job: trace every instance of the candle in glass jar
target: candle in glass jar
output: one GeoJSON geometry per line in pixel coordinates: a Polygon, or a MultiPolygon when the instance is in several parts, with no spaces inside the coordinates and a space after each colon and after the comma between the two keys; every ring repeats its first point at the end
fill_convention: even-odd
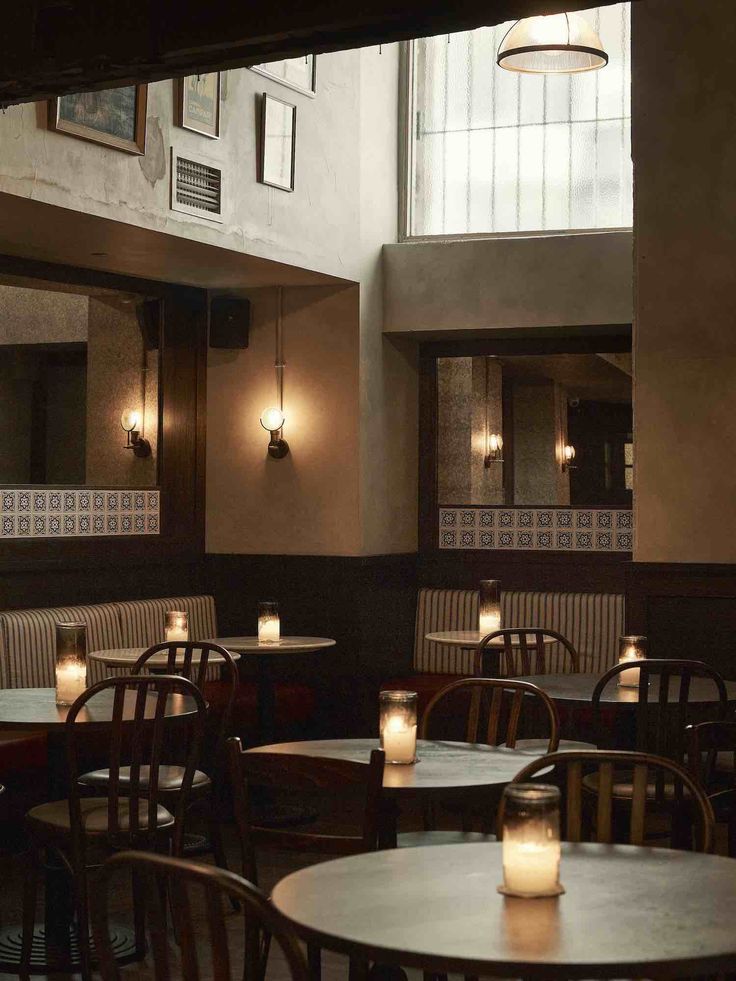
{"type": "Polygon", "coordinates": [[[530,898],[559,895],[563,890],[559,881],[561,851],[559,829],[559,788],[550,785],[538,784],[511,784],[504,793],[502,856],[504,881],[499,890],[506,894],[530,898]]]}
{"type": "Polygon", "coordinates": [[[417,724],[417,696],[416,692],[391,691],[382,691],[379,696],[380,704],[380,744],[385,753],[387,762],[399,764],[412,764],[416,762],[417,724]]]}
{"type": "MultiPolygon", "coordinates": [[[[645,636],[623,636],[619,638],[619,664],[638,661],[646,658],[646,648],[647,640],[645,636]]],[[[640,669],[633,667],[621,671],[618,675],[618,685],[622,687],[638,687],[640,679],[640,669]]]]}
{"type": "Polygon", "coordinates": [[[165,634],[165,642],[188,641],[188,613],[185,611],[167,611],[166,615],[165,634]]]}
{"type": "Polygon", "coordinates": [[[56,660],[55,669],[56,691],[56,705],[69,706],[87,689],[86,653],[86,624],[79,622],[56,622],[56,660]]]}
{"type": "Polygon", "coordinates": [[[280,640],[280,620],[278,610],[278,604],[274,602],[261,602],[258,606],[258,640],[259,644],[278,644],[280,640]]]}
{"type": "Polygon", "coordinates": [[[499,580],[481,580],[479,591],[479,631],[482,636],[486,636],[491,633],[501,629],[500,584],[499,580]]]}

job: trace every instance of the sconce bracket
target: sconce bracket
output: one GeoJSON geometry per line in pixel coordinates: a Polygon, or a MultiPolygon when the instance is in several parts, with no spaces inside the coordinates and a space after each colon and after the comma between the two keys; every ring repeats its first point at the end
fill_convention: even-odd
{"type": "Polygon", "coordinates": [[[492,463],[503,463],[504,461],[501,456],[494,456],[491,452],[485,456],[484,461],[484,467],[490,470],[492,463]]]}
{"type": "Polygon", "coordinates": [[[271,458],[278,459],[284,458],[289,452],[289,445],[287,441],[281,437],[279,437],[277,432],[275,433],[271,433],[271,438],[268,447],[268,454],[271,458]]]}
{"type": "Polygon", "coordinates": [[[138,431],[134,430],[128,432],[128,441],[125,448],[131,449],[137,458],[148,458],[151,454],[151,447],[150,442],[146,439],[141,437],[138,431]]]}

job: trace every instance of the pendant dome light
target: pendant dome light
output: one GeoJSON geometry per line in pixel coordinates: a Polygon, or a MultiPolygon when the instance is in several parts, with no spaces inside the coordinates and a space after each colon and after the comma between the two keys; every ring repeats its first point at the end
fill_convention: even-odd
{"type": "Polygon", "coordinates": [[[506,70],[534,74],[570,74],[600,69],[608,63],[608,56],[603,47],[597,33],[583,17],[575,13],[532,16],[516,21],[509,30],[503,39],[497,53],[497,64],[506,70]]]}

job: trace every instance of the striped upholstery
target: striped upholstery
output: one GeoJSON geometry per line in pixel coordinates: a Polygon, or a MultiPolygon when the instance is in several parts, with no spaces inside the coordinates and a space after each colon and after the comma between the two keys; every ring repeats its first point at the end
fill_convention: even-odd
{"type": "MultiPolygon", "coordinates": [[[[60,620],[77,620],[87,623],[88,651],[132,647],[146,647],[164,638],[164,614],[167,609],[183,609],[189,612],[191,637],[203,638],[216,636],[217,629],[214,599],[210,596],[196,596],[72,607],[33,609],[0,613],[0,688],[49,687],[54,686],[55,623],[60,620]]],[[[90,684],[110,675],[124,673],[123,669],[110,669],[97,662],[89,661],[88,680],[90,684]]],[[[211,678],[219,678],[219,668],[212,667],[211,678]]]]}
{"type": "MultiPolygon", "coordinates": [[[[585,672],[601,673],[617,661],[617,638],[624,633],[624,596],[617,594],[530,592],[524,591],[504,591],[501,598],[503,626],[511,627],[536,626],[554,629],[568,639],[584,659],[581,667],[585,672]]],[[[422,588],[418,595],[414,651],[414,669],[421,672],[467,675],[472,674],[474,652],[425,641],[426,633],[447,630],[476,630],[478,621],[478,594],[476,590],[422,588]]],[[[548,670],[552,672],[569,669],[559,645],[552,645],[547,650],[548,670]]]]}

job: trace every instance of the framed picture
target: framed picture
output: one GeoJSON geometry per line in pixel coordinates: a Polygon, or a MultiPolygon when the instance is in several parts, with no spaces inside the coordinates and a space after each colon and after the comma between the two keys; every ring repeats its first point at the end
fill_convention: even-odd
{"type": "Polygon", "coordinates": [[[252,66],[251,70],[267,77],[271,78],[292,89],[314,97],[316,90],[316,55],[310,54],[305,56],[252,66]]]}
{"type": "Polygon", "coordinates": [[[210,72],[177,79],[177,124],[181,127],[215,139],[219,138],[220,132],[221,81],[219,72],[210,72]]]}
{"type": "Polygon", "coordinates": [[[48,101],[48,125],[52,130],[142,156],[145,152],[147,84],[140,84],[63,96],[48,101]]]}
{"type": "Polygon", "coordinates": [[[270,186],[289,191],[294,191],[296,127],[296,106],[264,93],[262,98],[261,125],[260,166],[259,181],[270,186]]]}

